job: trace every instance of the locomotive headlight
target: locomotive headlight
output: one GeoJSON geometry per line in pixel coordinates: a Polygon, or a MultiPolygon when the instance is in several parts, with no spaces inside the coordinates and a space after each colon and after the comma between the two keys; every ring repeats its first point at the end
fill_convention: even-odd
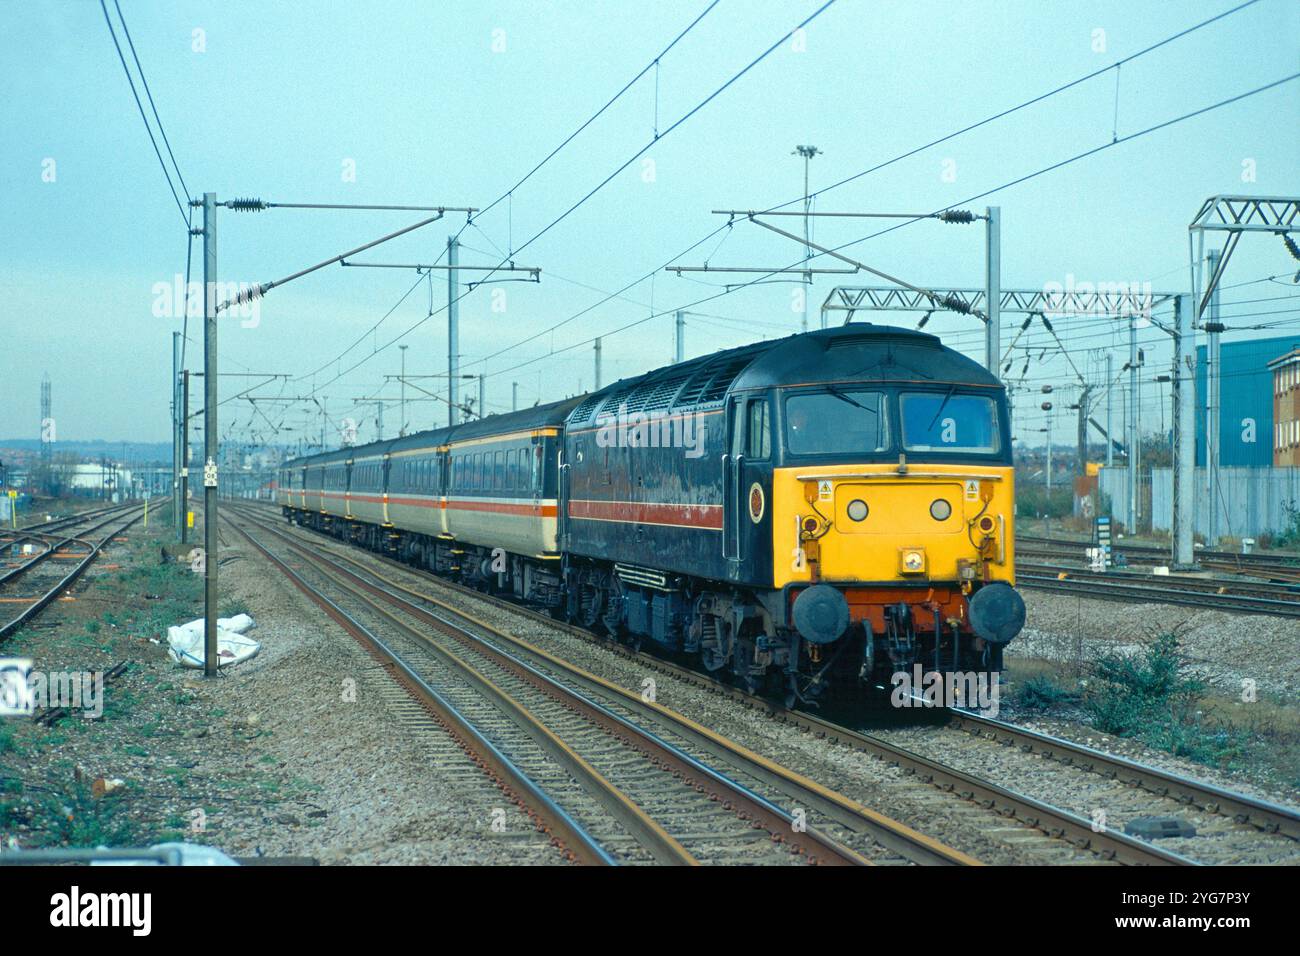
{"type": "Polygon", "coordinates": [[[951,516],[952,512],[951,504],[946,500],[941,498],[933,501],[930,507],[930,513],[933,519],[937,521],[945,521],[951,516]]]}
{"type": "Polygon", "coordinates": [[[925,554],[923,549],[916,548],[914,549],[904,549],[901,553],[901,572],[907,574],[923,573],[925,569],[925,554]]]}
{"type": "Polygon", "coordinates": [[[860,499],[853,499],[847,506],[847,514],[850,519],[856,522],[863,521],[868,516],[869,510],[867,503],[860,499]]]}

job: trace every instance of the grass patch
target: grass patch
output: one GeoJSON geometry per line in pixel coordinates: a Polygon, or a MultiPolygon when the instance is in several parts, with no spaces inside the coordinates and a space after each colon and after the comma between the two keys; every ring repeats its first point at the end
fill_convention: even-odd
{"type": "Polygon", "coordinates": [[[26,752],[26,748],[15,740],[13,728],[4,724],[0,724],[0,754],[12,754],[16,756],[23,756],[26,752]]]}
{"type": "Polygon", "coordinates": [[[1175,633],[1160,635],[1136,655],[1110,653],[1096,661],[1083,704],[1094,726],[1103,733],[1140,740],[1149,746],[1202,763],[1230,768],[1248,756],[1250,733],[1207,714],[1202,701],[1207,685],[1189,675],[1175,633]]]}
{"type": "Polygon", "coordinates": [[[1082,694],[1077,688],[1067,686],[1058,679],[1046,674],[1041,674],[1030,677],[1017,685],[1015,703],[1023,709],[1040,713],[1054,710],[1061,707],[1076,705],[1082,700],[1082,694]]]}
{"type": "Polygon", "coordinates": [[[80,848],[133,846],[137,843],[137,828],[125,811],[127,804],[124,793],[115,793],[96,799],[87,786],[78,782],[69,790],[44,794],[27,805],[7,804],[0,812],[14,822],[20,815],[26,818],[38,840],[36,845],[49,847],[58,846],[80,848]]]}
{"type": "Polygon", "coordinates": [[[218,615],[221,618],[227,618],[236,616],[240,614],[247,614],[251,616],[251,610],[247,603],[241,599],[227,599],[219,604],[218,615]]]}

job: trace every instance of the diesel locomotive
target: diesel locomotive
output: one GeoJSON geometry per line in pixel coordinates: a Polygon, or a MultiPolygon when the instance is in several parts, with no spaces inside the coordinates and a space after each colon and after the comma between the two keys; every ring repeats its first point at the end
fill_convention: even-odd
{"type": "Polygon", "coordinates": [[[1024,626],[1025,605],[1014,587],[1013,470],[1005,391],[994,375],[929,334],[862,322],[729,349],[625,379],[581,397],[398,438],[287,461],[277,476],[276,498],[288,520],[382,552],[478,588],[506,594],[616,639],[689,655],[705,670],[727,673],[743,686],[807,704],[836,691],[883,687],[899,671],[1001,671],[1003,648],[1024,626]]]}

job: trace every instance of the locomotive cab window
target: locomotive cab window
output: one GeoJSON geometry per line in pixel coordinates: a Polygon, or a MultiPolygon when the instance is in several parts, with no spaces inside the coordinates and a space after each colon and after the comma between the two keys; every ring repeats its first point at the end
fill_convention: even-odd
{"type": "Polygon", "coordinates": [[[762,460],[770,457],[771,445],[769,419],[769,406],[766,398],[749,401],[746,411],[746,429],[745,456],[753,460],[762,460]]]}
{"type": "Polygon", "coordinates": [[[950,392],[903,393],[900,406],[904,446],[907,451],[991,454],[999,451],[1000,441],[997,411],[994,401],[986,396],[957,394],[950,392]]]}
{"type": "Polygon", "coordinates": [[[870,453],[886,452],[890,446],[888,405],[885,393],[858,389],[834,388],[821,392],[791,394],[785,400],[785,430],[787,451],[796,455],[870,453]]]}

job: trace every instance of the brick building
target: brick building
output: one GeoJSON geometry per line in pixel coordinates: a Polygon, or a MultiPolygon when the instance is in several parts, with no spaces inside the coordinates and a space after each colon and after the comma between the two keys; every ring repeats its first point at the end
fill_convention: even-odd
{"type": "Polygon", "coordinates": [[[1268,367],[1273,377],[1273,447],[1272,462],[1275,467],[1300,466],[1300,348],[1294,348],[1287,353],[1269,362],[1268,367]]]}

